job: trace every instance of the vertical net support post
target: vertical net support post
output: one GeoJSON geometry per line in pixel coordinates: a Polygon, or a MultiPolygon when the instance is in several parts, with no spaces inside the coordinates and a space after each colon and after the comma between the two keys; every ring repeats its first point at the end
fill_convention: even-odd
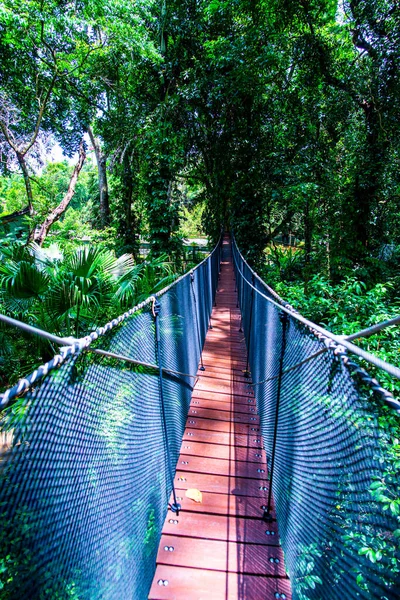
{"type": "Polygon", "coordinates": [[[287,329],[289,317],[286,312],[281,312],[279,317],[282,325],[282,339],[280,356],[279,361],[279,367],[276,402],[275,413],[273,437],[271,457],[270,465],[269,484],[268,498],[267,507],[264,511],[263,520],[267,522],[272,522],[272,493],[274,469],[276,452],[278,427],[280,402],[281,398],[281,394],[283,373],[283,369],[285,353],[287,333],[287,329]]]}
{"type": "Polygon", "coordinates": [[[232,249],[232,255],[234,259],[233,262],[233,266],[235,282],[235,291],[237,291],[237,301],[236,306],[238,309],[241,305],[241,295],[242,285],[243,283],[239,273],[236,272],[235,248],[235,247],[232,241],[231,247],[232,249]]]}
{"type": "MultiPolygon", "coordinates": [[[[246,369],[244,373],[245,378],[251,378],[250,367],[250,355],[252,339],[253,316],[254,308],[254,289],[251,289],[250,294],[250,309],[249,322],[247,340],[248,340],[247,351],[247,358],[246,369]]],[[[255,286],[255,279],[253,274],[252,277],[252,285],[255,286]]]]}
{"type": "Polygon", "coordinates": [[[206,311],[209,316],[208,323],[208,329],[213,329],[212,322],[212,266],[209,261],[203,264],[203,296],[205,299],[206,311]]]}
{"type": "Polygon", "coordinates": [[[170,506],[171,511],[175,513],[179,516],[179,512],[181,509],[181,505],[177,502],[176,492],[174,484],[174,475],[171,460],[168,435],[168,430],[166,416],[163,381],[163,369],[161,355],[161,341],[159,319],[161,304],[155,299],[153,303],[152,312],[155,324],[155,331],[157,360],[159,369],[159,384],[160,404],[162,420],[163,431],[165,443],[165,448],[167,461],[167,465],[173,496],[173,502],[170,506]]]}
{"type": "Polygon", "coordinates": [[[190,273],[191,289],[193,297],[194,307],[195,325],[197,332],[197,336],[200,355],[200,359],[201,365],[200,370],[205,371],[202,354],[202,347],[200,331],[199,318],[199,312],[196,294],[194,287],[195,283],[195,276],[193,271],[190,273]]]}

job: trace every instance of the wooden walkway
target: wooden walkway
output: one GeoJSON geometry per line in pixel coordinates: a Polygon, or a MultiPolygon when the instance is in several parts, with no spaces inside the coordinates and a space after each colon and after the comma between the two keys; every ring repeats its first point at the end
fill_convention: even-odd
{"type": "Polygon", "coordinates": [[[290,585],[285,573],[283,554],[280,546],[276,520],[268,524],[261,519],[268,492],[267,469],[253,391],[242,373],[246,367],[246,350],[243,335],[240,331],[240,312],[237,307],[229,239],[225,236],[220,283],[212,318],[213,329],[208,332],[203,353],[205,371],[198,371],[199,378],[194,390],[176,472],[175,484],[182,509],[178,517],[169,510],[165,521],[157,558],[157,568],[149,596],[151,600],[261,600],[278,598],[291,599],[290,585]],[[184,492],[191,487],[202,491],[202,502],[198,503],[186,497],[184,492]]]}

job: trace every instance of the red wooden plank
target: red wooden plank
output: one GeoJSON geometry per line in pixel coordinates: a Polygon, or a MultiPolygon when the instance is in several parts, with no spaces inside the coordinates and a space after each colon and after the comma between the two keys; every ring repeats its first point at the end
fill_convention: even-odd
{"type": "Polygon", "coordinates": [[[255,413],[253,415],[231,411],[218,410],[218,408],[212,409],[204,409],[200,407],[190,409],[188,417],[188,423],[191,424],[192,419],[211,419],[218,420],[219,423],[227,421],[233,424],[239,423],[257,426],[259,425],[259,416],[255,413]]]}
{"type": "Polygon", "coordinates": [[[242,364],[246,366],[246,356],[244,352],[240,350],[236,351],[231,349],[222,347],[222,344],[221,347],[215,347],[205,346],[203,349],[203,354],[205,357],[209,356],[213,356],[215,360],[215,356],[218,352],[219,357],[219,361],[225,358],[227,360],[235,361],[242,364]]]}
{"type": "Polygon", "coordinates": [[[219,365],[217,366],[210,366],[204,371],[199,371],[198,376],[202,378],[202,380],[206,381],[211,380],[216,380],[227,381],[235,383],[248,383],[249,381],[244,375],[242,371],[222,367],[219,365]]]}
{"type": "Polygon", "coordinates": [[[201,569],[195,569],[158,565],[149,598],[151,600],[261,600],[274,599],[276,592],[280,594],[279,598],[291,600],[290,586],[287,579],[230,573],[201,569]],[[162,582],[167,582],[166,586],[162,582]]]}
{"type": "Polygon", "coordinates": [[[246,414],[251,416],[256,414],[256,409],[255,405],[247,402],[242,402],[240,403],[233,399],[229,401],[220,401],[217,399],[212,400],[207,398],[193,398],[189,410],[189,415],[196,414],[191,411],[195,410],[199,407],[205,409],[212,409],[222,411],[242,413],[246,414]]]}
{"type": "Polygon", "coordinates": [[[240,346],[241,349],[246,348],[242,333],[237,333],[229,331],[224,331],[216,332],[213,330],[207,334],[207,342],[212,344],[217,343],[222,343],[226,342],[227,337],[229,337],[229,344],[233,344],[236,346],[240,346]]]}
{"type": "Polygon", "coordinates": [[[258,464],[262,468],[266,469],[265,452],[263,451],[248,447],[223,445],[219,444],[199,442],[190,442],[190,444],[183,442],[181,448],[182,461],[188,456],[216,458],[230,460],[245,461],[258,464]]]}
{"type": "MultiPolygon", "coordinates": [[[[223,355],[221,354],[218,358],[218,364],[232,366],[240,370],[246,368],[246,357],[242,356],[241,358],[237,358],[230,355],[223,355]]],[[[203,359],[205,367],[211,366],[216,364],[216,359],[215,352],[203,351],[203,359]]]]}
{"type": "MultiPolygon", "coordinates": [[[[218,334],[225,334],[230,336],[230,334],[239,337],[239,341],[244,341],[244,335],[243,331],[244,330],[240,331],[241,325],[241,318],[237,311],[231,311],[233,310],[218,314],[213,312],[211,319],[211,323],[213,328],[209,332],[212,336],[217,337],[218,334]]],[[[228,342],[231,339],[227,337],[228,342]]],[[[206,339],[208,340],[208,336],[206,339]]]]}
{"type": "Polygon", "coordinates": [[[246,346],[244,342],[230,341],[230,333],[227,332],[224,339],[221,334],[221,339],[208,339],[207,337],[204,346],[204,350],[221,351],[227,354],[232,353],[237,355],[241,360],[246,359],[246,346]]]}
{"type": "MultiPolygon", "coordinates": [[[[214,400],[217,402],[224,402],[232,404],[247,404],[252,405],[255,410],[256,408],[256,402],[255,397],[249,394],[247,395],[237,394],[234,387],[232,393],[228,393],[225,391],[218,391],[217,389],[211,390],[201,389],[199,388],[194,390],[192,398],[202,398],[208,400],[214,400]]],[[[223,408],[218,405],[214,408],[223,408]]],[[[254,413],[255,411],[249,411],[254,413]]]]}
{"type": "Polygon", "coordinates": [[[267,524],[260,519],[231,517],[226,515],[200,514],[192,512],[180,512],[179,516],[169,511],[166,520],[164,524],[163,533],[171,535],[214,540],[230,541],[244,543],[253,543],[262,545],[279,546],[276,521],[267,524]]]}
{"type": "Polygon", "coordinates": [[[198,489],[203,493],[209,492],[213,493],[217,493],[257,497],[265,499],[268,492],[268,484],[267,480],[260,480],[238,477],[234,475],[230,476],[225,476],[209,474],[185,472],[179,469],[176,473],[174,481],[176,488],[186,490],[192,488],[198,489]]]}
{"type": "Polygon", "coordinates": [[[239,461],[235,456],[234,450],[232,456],[228,459],[199,456],[191,456],[183,455],[179,457],[177,467],[180,471],[228,476],[242,477],[247,478],[264,480],[266,476],[266,465],[260,461],[256,462],[239,461]]]}
{"type": "Polygon", "coordinates": [[[220,380],[207,378],[203,378],[198,380],[194,388],[196,391],[199,390],[222,393],[231,394],[246,396],[253,396],[253,389],[247,384],[243,382],[234,382],[221,379],[220,380]]]}
{"type": "Polygon", "coordinates": [[[183,446],[189,445],[193,442],[203,442],[215,444],[232,445],[257,449],[262,449],[262,437],[254,437],[254,432],[250,431],[246,434],[241,434],[234,431],[230,432],[215,431],[195,429],[191,429],[187,428],[184,433],[183,440],[183,446]]]}
{"type": "Polygon", "coordinates": [[[213,366],[209,365],[204,372],[198,371],[197,375],[203,379],[208,381],[216,379],[221,381],[223,380],[228,381],[232,381],[234,384],[239,383],[251,383],[251,380],[245,377],[244,373],[244,369],[242,370],[234,369],[230,367],[224,367],[219,364],[217,366],[213,366]]]}
{"type": "Polygon", "coordinates": [[[255,399],[251,396],[243,396],[232,394],[225,394],[218,392],[212,392],[194,389],[192,398],[202,398],[210,400],[220,401],[225,402],[229,402],[233,401],[237,404],[241,404],[243,403],[252,405],[255,407],[256,403],[255,399]]]}
{"type": "MultiPolygon", "coordinates": [[[[198,418],[194,417],[190,417],[187,421],[187,426],[191,429],[203,429],[207,430],[227,432],[227,433],[232,432],[238,433],[243,435],[249,434],[255,428],[256,432],[254,435],[256,435],[258,427],[257,425],[246,424],[234,422],[231,422],[207,418],[207,419],[198,418]]],[[[190,434],[185,432],[185,436],[190,434]]]]}
{"type": "Polygon", "coordinates": [[[213,340],[208,338],[204,346],[204,350],[221,350],[228,354],[231,353],[237,353],[243,359],[243,354],[246,350],[245,342],[236,342],[224,340],[222,336],[219,340],[215,339],[213,340]]]}
{"type": "Polygon", "coordinates": [[[192,538],[188,538],[168,535],[162,535],[156,563],[173,566],[179,566],[200,569],[212,569],[218,571],[278,577],[286,577],[281,548],[272,546],[262,547],[258,545],[237,543],[222,541],[196,539],[194,544],[192,538]]]}
{"type": "MultiPolygon", "coordinates": [[[[242,496],[235,496],[231,494],[212,493],[208,492],[202,494],[202,502],[200,503],[193,501],[185,496],[184,490],[178,490],[177,495],[178,501],[181,505],[184,512],[194,512],[204,514],[227,515],[235,517],[241,517],[262,518],[266,504],[266,499],[262,498],[242,496]]],[[[275,519],[275,508],[272,504],[272,515],[275,519]]],[[[172,494],[169,502],[173,502],[172,494]]]]}

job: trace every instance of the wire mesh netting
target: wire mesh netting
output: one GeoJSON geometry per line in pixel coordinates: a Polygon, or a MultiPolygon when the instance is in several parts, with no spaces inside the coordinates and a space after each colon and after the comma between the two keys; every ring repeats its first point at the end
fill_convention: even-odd
{"type": "Polygon", "coordinates": [[[234,242],[233,250],[238,293],[253,385],[257,401],[270,475],[272,467],[272,486],[280,535],[295,600],[340,600],[347,598],[394,600],[400,594],[400,505],[399,494],[400,474],[399,415],[372,391],[378,387],[368,375],[333,346],[329,349],[311,330],[271,301],[285,304],[247,265],[234,242]],[[275,427],[276,431],[275,460],[272,466],[275,427]]]}
{"type": "MultiPolygon", "coordinates": [[[[172,487],[168,464],[175,470],[201,350],[206,335],[218,278],[220,251],[219,244],[209,258],[167,290],[158,294],[160,339],[159,346],[163,370],[162,389],[158,370],[84,350],[73,354],[57,369],[53,370],[5,411],[1,424],[9,437],[9,448],[0,457],[0,596],[2,600],[30,599],[117,600],[146,598],[154,574],[156,553],[172,487]],[[165,421],[160,403],[164,397],[165,421]]],[[[156,366],[158,357],[154,317],[151,303],[147,303],[90,346],[156,366]]]]}

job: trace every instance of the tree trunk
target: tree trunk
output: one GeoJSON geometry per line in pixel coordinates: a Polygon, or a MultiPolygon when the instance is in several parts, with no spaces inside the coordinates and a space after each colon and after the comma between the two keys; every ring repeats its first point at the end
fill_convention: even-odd
{"type": "Polygon", "coordinates": [[[123,160],[123,174],[122,178],[123,188],[123,198],[125,214],[125,236],[128,243],[133,241],[130,238],[133,233],[132,228],[132,210],[133,188],[133,182],[132,171],[130,161],[126,151],[123,160]]]}
{"type": "MultiPolygon", "coordinates": [[[[139,250],[140,244],[138,231],[139,227],[138,216],[133,209],[132,205],[134,201],[134,195],[137,196],[137,183],[135,182],[131,160],[138,160],[137,156],[131,157],[126,150],[123,160],[123,168],[121,177],[122,191],[122,195],[124,210],[124,218],[119,221],[119,230],[123,237],[125,246],[127,251],[132,253],[136,261],[139,259],[139,250]]],[[[138,164],[135,170],[139,170],[138,164]]]]}
{"type": "Polygon", "coordinates": [[[94,136],[93,130],[89,126],[88,131],[95,153],[98,170],[98,180],[100,199],[100,215],[101,225],[103,228],[109,225],[110,219],[109,197],[106,164],[107,158],[101,147],[99,138],[94,136]]]}
{"type": "Polygon", "coordinates": [[[303,271],[304,285],[304,291],[305,295],[308,295],[308,284],[310,279],[311,273],[311,259],[312,249],[313,227],[313,220],[311,203],[312,202],[307,194],[307,196],[304,213],[304,267],[303,271]]]}
{"type": "Polygon", "coordinates": [[[33,241],[41,246],[45,239],[51,226],[60,218],[67,208],[74,195],[77,181],[85,160],[86,156],[84,145],[82,140],[79,150],[79,158],[77,163],[75,166],[69,183],[67,192],[58,206],[52,210],[41,225],[35,228],[30,237],[29,241],[33,241]]]}
{"type": "Polygon", "coordinates": [[[355,207],[354,216],[354,229],[355,237],[358,243],[357,252],[361,260],[370,252],[374,245],[382,237],[378,233],[383,223],[374,222],[374,213],[378,205],[382,179],[385,169],[387,157],[388,141],[380,138],[380,127],[378,114],[375,105],[364,103],[364,111],[367,130],[364,147],[355,181],[354,200],[355,207]]]}
{"type": "Polygon", "coordinates": [[[20,152],[16,152],[17,158],[23,174],[26,191],[27,195],[28,203],[28,211],[29,215],[33,215],[33,196],[31,184],[29,175],[28,168],[25,158],[25,154],[20,152]]]}

